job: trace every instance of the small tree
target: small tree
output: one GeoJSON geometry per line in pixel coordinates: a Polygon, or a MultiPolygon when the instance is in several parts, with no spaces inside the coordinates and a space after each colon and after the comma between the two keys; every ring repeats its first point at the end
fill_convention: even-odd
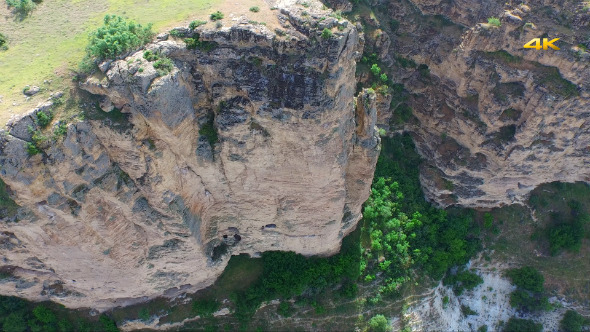
{"type": "Polygon", "coordinates": [[[34,2],[30,0],[6,0],[6,2],[9,8],[13,8],[13,9],[18,15],[23,16],[23,17],[28,15],[34,10],[36,6],[34,2]]]}
{"type": "Polygon", "coordinates": [[[369,330],[372,332],[384,332],[391,331],[387,318],[383,315],[379,314],[370,319],[369,324],[369,330]]]}
{"type": "Polygon", "coordinates": [[[253,6],[252,8],[251,6],[249,10],[252,12],[256,13],[260,11],[260,8],[257,6],[253,6]]]}
{"type": "Polygon", "coordinates": [[[373,64],[370,69],[373,75],[377,77],[379,76],[381,72],[381,68],[376,64],[373,64]]]}

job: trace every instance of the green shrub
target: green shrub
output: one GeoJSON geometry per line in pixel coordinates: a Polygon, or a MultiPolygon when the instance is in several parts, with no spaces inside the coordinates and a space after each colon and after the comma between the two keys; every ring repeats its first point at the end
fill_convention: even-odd
{"type": "Polygon", "coordinates": [[[7,50],[8,48],[7,44],[8,42],[7,38],[1,33],[0,34],[0,50],[7,50]]]}
{"type": "Polygon", "coordinates": [[[459,270],[454,274],[448,274],[443,280],[443,284],[452,286],[454,293],[459,296],[466,290],[472,290],[477,286],[483,283],[483,279],[478,275],[472,272],[468,271],[459,270]]]}
{"type": "Polygon", "coordinates": [[[277,311],[281,316],[286,317],[290,317],[292,314],[292,308],[289,302],[283,301],[278,305],[277,311]]]}
{"type": "Polygon", "coordinates": [[[541,293],[537,293],[526,291],[521,289],[517,289],[510,294],[510,302],[511,306],[525,311],[535,311],[550,310],[550,305],[547,297],[541,293]]]}
{"type": "Polygon", "coordinates": [[[488,24],[495,27],[500,27],[501,25],[501,23],[499,19],[495,17],[491,17],[489,18],[488,19],[488,24]]]}
{"type": "Polygon", "coordinates": [[[560,330],[567,332],[579,332],[583,331],[583,327],[590,325],[590,319],[586,319],[586,318],[573,310],[568,310],[560,322],[560,330]]]}
{"type": "Polygon", "coordinates": [[[380,79],[383,83],[387,83],[388,79],[388,76],[386,74],[382,74],[380,75],[380,79]]]}
{"type": "Polygon", "coordinates": [[[218,10],[210,15],[210,19],[213,21],[222,20],[224,18],[224,14],[218,10]]]}
{"type": "Polygon", "coordinates": [[[102,330],[106,332],[118,332],[119,330],[114,320],[105,315],[101,315],[99,319],[100,322],[102,326],[102,330]]]}
{"type": "Polygon", "coordinates": [[[493,219],[494,219],[491,213],[487,212],[484,215],[483,220],[484,218],[484,227],[488,229],[491,228],[493,223],[493,219]]]}
{"type": "Polygon", "coordinates": [[[532,267],[526,266],[525,267],[519,268],[510,269],[506,271],[506,275],[511,279],[512,283],[518,287],[528,291],[535,292],[544,292],[544,278],[542,274],[532,267]]]}
{"type": "Polygon", "coordinates": [[[150,318],[150,313],[148,308],[143,308],[139,311],[138,315],[139,319],[140,319],[145,322],[149,320],[150,318]]]}
{"type": "Polygon", "coordinates": [[[430,72],[429,67],[425,64],[420,64],[417,69],[418,69],[419,73],[422,77],[428,77],[430,76],[430,72]]]}
{"type": "Polygon", "coordinates": [[[55,314],[50,310],[46,307],[42,305],[39,306],[35,307],[33,310],[33,314],[37,320],[38,319],[41,322],[45,324],[57,323],[57,318],[55,314]]]}
{"type": "Polygon", "coordinates": [[[156,70],[159,76],[163,76],[168,74],[174,68],[174,64],[171,59],[170,59],[166,57],[162,57],[160,58],[154,62],[153,66],[156,70]]]}
{"type": "Polygon", "coordinates": [[[8,189],[4,181],[0,177],[0,216],[11,217],[15,215],[19,206],[12,199],[9,195],[8,189]]]}
{"type": "Polygon", "coordinates": [[[195,313],[196,314],[202,317],[212,317],[215,312],[219,310],[221,304],[217,300],[211,299],[203,299],[201,300],[194,300],[192,304],[192,308],[195,313]]]}
{"type": "Polygon", "coordinates": [[[114,58],[124,53],[140,47],[150,41],[154,35],[151,29],[152,25],[143,26],[132,21],[128,21],[119,16],[113,15],[106,15],[103,22],[103,26],[100,27],[90,35],[90,41],[87,49],[88,55],[99,60],[114,58]]]}
{"type": "Polygon", "coordinates": [[[203,51],[208,52],[216,48],[219,45],[215,42],[211,41],[200,41],[200,37],[197,33],[193,38],[185,38],[184,41],[186,43],[187,49],[199,49],[203,51]]]}
{"type": "Polygon", "coordinates": [[[377,77],[379,76],[381,72],[381,68],[376,64],[373,64],[370,69],[373,75],[377,77]]]}
{"type": "Polygon", "coordinates": [[[33,156],[40,153],[41,152],[37,147],[36,145],[31,142],[27,142],[26,144],[26,148],[29,155],[29,156],[33,156]]]}
{"type": "Polygon", "coordinates": [[[332,31],[330,29],[326,28],[324,28],[324,30],[322,32],[321,37],[324,39],[330,39],[333,35],[332,31]]]}
{"type": "Polygon", "coordinates": [[[249,10],[252,12],[256,13],[260,11],[260,8],[257,6],[253,6],[252,8],[251,6],[249,10]]]}
{"type": "Polygon", "coordinates": [[[34,10],[36,6],[34,2],[30,0],[6,0],[8,7],[13,9],[18,15],[23,16],[23,17],[28,15],[34,10]]]}
{"type": "Polygon", "coordinates": [[[478,315],[478,313],[469,307],[465,305],[461,305],[461,311],[464,316],[477,315],[478,315]]]}
{"type": "Polygon", "coordinates": [[[384,315],[379,314],[374,316],[369,320],[369,331],[374,332],[384,332],[391,331],[391,328],[387,319],[384,315]]]}
{"type": "Polygon", "coordinates": [[[214,145],[219,141],[217,130],[214,123],[214,113],[211,113],[206,123],[202,125],[199,131],[199,135],[207,138],[207,140],[213,149],[214,145]]]}
{"type": "Polygon", "coordinates": [[[38,112],[37,112],[36,116],[37,118],[37,122],[41,128],[44,128],[48,126],[51,122],[53,118],[53,116],[52,112],[46,113],[42,111],[38,112]]]}
{"type": "Polygon", "coordinates": [[[4,320],[2,327],[3,327],[3,331],[10,332],[23,332],[27,330],[27,325],[22,315],[20,315],[17,313],[13,312],[13,313],[8,314],[6,318],[4,320]]]}
{"type": "Polygon", "coordinates": [[[532,320],[523,319],[519,319],[512,316],[508,321],[503,330],[505,332],[541,332],[543,329],[543,325],[539,323],[536,323],[532,320]]]}
{"type": "Polygon", "coordinates": [[[573,252],[577,252],[580,250],[584,234],[584,225],[588,219],[587,214],[583,213],[581,214],[577,214],[568,219],[563,220],[559,214],[552,223],[552,224],[547,227],[546,231],[550,246],[550,251],[551,255],[557,255],[564,249],[573,252]]]}
{"type": "Polygon", "coordinates": [[[207,23],[206,21],[197,20],[193,20],[189,25],[189,27],[191,30],[195,30],[198,27],[207,23]]]}
{"type": "Polygon", "coordinates": [[[151,62],[155,61],[159,59],[159,56],[151,51],[152,50],[146,50],[143,55],[143,58],[150,62],[151,62]]]}

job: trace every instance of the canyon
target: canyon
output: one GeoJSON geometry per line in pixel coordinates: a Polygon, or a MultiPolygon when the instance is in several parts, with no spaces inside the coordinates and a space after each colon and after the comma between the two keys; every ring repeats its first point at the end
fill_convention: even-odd
{"type": "MultiPolygon", "coordinates": [[[[516,203],[525,204],[528,193],[541,183],[587,181],[590,158],[588,120],[590,77],[589,54],[577,43],[589,33],[590,15],[575,1],[528,2],[415,0],[394,2],[370,1],[378,15],[352,12],[360,23],[352,23],[315,0],[305,5],[289,0],[270,3],[274,16],[266,26],[237,17],[230,26],[219,28],[174,28],[179,38],[164,32],[144,48],[121,59],[102,63],[99,72],[80,83],[80,88],[90,93],[88,114],[80,121],[68,125],[66,137],[46,146],[41,153],[30,157],[26,147],[38,125],[38,113],[50,111],[59,97],[52,98],[29,113],[14,117],[0,136],[0,175],[19,208],[0,223],[1,272],[10,276],[0,283],[0,292],[39,301],[50,299],[72,308],[91,307],[101,310],[147,300],[160,295],[173,296],[207,287],[221,274],[231,255],[243,253],[256,257],[263,251],[278,250],[325,256],[338,252],[342,238],[355,229],[370,188],[379,152],[378,126],[388,133],[410,132],[425,163],[420,169],[422,186],[427,198],[438,205],[489,208],[516,203]],[[370,85],[371,74],[358,63],[373,54],[401,91],[356,88],[370,85]],[[559,50],[536,51],[521,48],[530,39],[545,35],[560,39],[559,50]],[[162,74],[143,54],[147,50],[171,59],[174,67],[162,74]],[[194,38],[212,47],[189,49],[182,38],[194,38]],[[494,15],[502,21],[499,27],[484,22],[494,15]],[[325,28],[333,32],[327,39],[321,35],[325,28]]],[[[335,10],[352,11],[351,2],[326,1],[335,10]]]]}

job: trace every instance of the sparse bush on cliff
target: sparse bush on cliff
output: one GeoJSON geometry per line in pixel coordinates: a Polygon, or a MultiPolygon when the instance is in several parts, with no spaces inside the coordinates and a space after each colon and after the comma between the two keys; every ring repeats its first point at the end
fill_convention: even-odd
{"type": "Polygon", "coordinates": [[[142,46],[150,41],[154,35],[151,29],[152,25],[143,26],[133,21],[127,20],[119,16],[113,15],[106,15],[103,22],[103,26],[91,33],[89,44],[87,48],[88,55],[100,61],[106,59],[114,58],[122,54],[142,46]]]}
{"type": "Polygon", "coordinates": [[[329,39],[331,38],[333,34],[331,30],[327,28],[325,28],[322,32],[321,37],[324,39],[329,39]]]}
{"type": "Polygon", "coordinates": [[[252,8],[251,6],[249,10],[252,12],[256,13],[260,11],[260,8],[257,6],[253,6],[252,8]]]}
{"type": "Polygon", "coordinates": [[[216,42],[212,41],[202,41],[201,42],[199,34],[194,34],[196,35],[191,38],[185,38],[184,41],[186,43],[187,49],[198,49],[202,51],[208,52],[216,48],[217,48],[218,44],[216,42]]]}
{"type": "Polygon", "coordinates": [[[155,61],[153,65],[157,72],[159,76],[163,76],[168,74],[174,67],[172,60],[166,57],[160,57],[159,59],[155,61]]]}

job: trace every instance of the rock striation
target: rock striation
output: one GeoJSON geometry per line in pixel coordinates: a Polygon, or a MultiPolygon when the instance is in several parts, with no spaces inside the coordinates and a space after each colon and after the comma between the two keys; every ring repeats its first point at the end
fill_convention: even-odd
{"type": "Polygon", "coordinates": [[[363,49],[357,28],[342,19],[331,18],[319,2],[306,9],[292,1],[281,1],[276,12],[280,27],[254,25],[245,20],[220,29],[177,29],[184,37],[199,41],[199,46],[190,50],[182,39],[163,36],[145,49],[171,60],[171,69],[163,72],[143,57],[144,49],[124,59],[101,64],[101,72],[81,84],[81,88],[95,95],[102,110],[95,110],[83,120],[69,125],[64,139],[29,157],[26,147],[36,126],[35,111],[13,120],[0,137],[0,174],[20,208],[17,222],[0,223],[1,271],[10,276],[0,281],[0,293],[38,300],[50,299],[72,307],[108,308],[162,295],[171,296],[209,286],[223,270],[231,254],[257,255],[268,250],[290,250],[306,255],[329,255],[338,252],[342,238],[353,230],[361,216],[361,206],[368,197],[379,149],[379,138],[375,129],[376,116],[375,95],[365,90],[355,101],[355,64],[363,49]],[[320,37],[325,27],[334,31],[330,38],[320,37]]]}

